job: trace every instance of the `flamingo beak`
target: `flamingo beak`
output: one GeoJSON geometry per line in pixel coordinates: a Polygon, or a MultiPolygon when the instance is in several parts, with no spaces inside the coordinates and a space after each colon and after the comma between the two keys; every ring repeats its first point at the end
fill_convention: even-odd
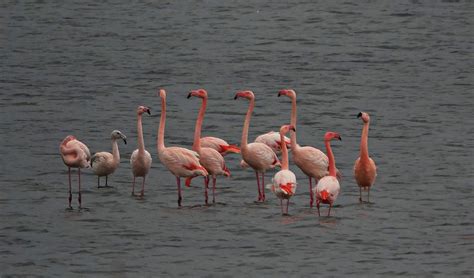
{"type": "Polygon", "coordinates": [[[151,113],[150,109],[147,109],[146,111],[150,116],[151,114],[151,113]]]}
{"type": "Polygon", "coordinates": [[[126,138],[123,138],[124,144],[127,144],[126,138]]]}
{"type": "Polygon", "coordinates": [[[290,130],[294,131],[295,132],[296,132],[296,128],[294,126],[290,126],[290,130]]]}
{"type": "Polygon", "coordinates": [[[362,116],[362,112],[359,112],[358,116],[357,114],[357,118],[363,117],[362,116]]]}
{"type": "Polygon", "coordinates": [[[188,99],[191,98],[192,94],[192,92],[190,92],[187,97],[188,99]]]}
{"type": "Polygon", "coordinates": [[[280,92],[282,91],[278,92],[278,97],[279,97],[283,94],[280,92]]]}
{"type": "Polygon", "coordinates": [[[235,100],[239,97],[239,93],[238,93],[234,96],[234,100],[235,100]]]}

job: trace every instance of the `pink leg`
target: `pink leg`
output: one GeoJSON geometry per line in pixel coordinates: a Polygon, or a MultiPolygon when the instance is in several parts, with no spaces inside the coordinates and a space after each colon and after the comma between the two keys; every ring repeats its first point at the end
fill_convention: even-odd
{"type": "Polygon", "coordinates": [[[280,198],[280,203],[281,211],[282,215],[284,215],[283,204],[282,198],[281,200],[280,198]]]}
{"type": "Polygon", "coordinates": [[[331,208],[332,207],[332,203],[331,202],[329,206],[328,215],[326,216],[330,216],[331,208]]]}
{"type": "Polygon", "coordinates": [[[262,182],[261,184],[262,198],[263,203],[265,200],[265,184],[264,179],[265,173],[262,173],[262,182]]]}
{"type": "Polygon", "coordinates": [[[132,196],[136,195],[134,194],[135,180],[135,176],[133,176],[132,191],[132,196]]]}
{"type": "Polygon", "coordinates": [[[289,199],[287,199],[286,209],[286,213],[288,216],[289,203],[289,199]]]}
{"type": "Polygon", "coordinates": [[[78,173],[79,189],[78,196],[79,208],[82,208],[82,204],[81,191],[81,182],[80,175],[81,171],[80,173],[80,168],[78,168],[78,173]]]}
{"type": "Polygon", "coordinates": [[[178,196],[178,206],[181,207],[181,205],[182,197],[181,192],[180,177],[176,177],[177,182],[178,196]]]}
{"type": "Polygon", "coordinates": [[[322,216],[320,214],[320,204],[319,200],[316,200],[316,204],[318,212],[318,216],[322,216]]]}
{"type": "Polygon", "coordinates": [[[370,203],[370,187],[368,187],[368,201],[366,202],[370,203]]]}
{"type": "Polygon", "coordinates": [[[215,197],[216,181],[216,177],[213,177],[213,189],[212,187],[213,200],[212,200],[214,204],[215,202],[215,197]]]}
{"type": "Polygon", "coordinates": [[[359,201],[362,202],[362,187],[359,187],[360,191],[360,194],[359,201]]]}
{"type": "Polygon", "coordinates": [[[260,189],[259,173],[257,171],[256,174],[257,179],[258,195],[258,201],[262,201],[262,197],[260,189]]]}
{"type": "Polygon", "coordinates": [[[312,177],[309,177],[309,186],[310,202],[310,208],[314,207],[313,206],[314,201],[313,194],[312,181],[312,177]]]}
{"type": "Polygon", "coordinates": [[[68,167],[69,184],[69,195],[68,199],[69,203],[69,209],[72,209],[71,203],[72,201],[72,194],[71,179],[71,169],[72,168],[68,167]]]}
{"type": "Polygon", "coordinates": [[[209,177],[204,177],[204,185],[205,189],[204,187],[205,191],[204,189],[205,197],[205,204],[208,205],[208,191],[209,177]]]}
{"type": "Polygon", "coordinates": [[[142,187],[140,197],[143,198],[144,196],[144,189],[146,176],[143,176],[142,183],[142,187]]]}

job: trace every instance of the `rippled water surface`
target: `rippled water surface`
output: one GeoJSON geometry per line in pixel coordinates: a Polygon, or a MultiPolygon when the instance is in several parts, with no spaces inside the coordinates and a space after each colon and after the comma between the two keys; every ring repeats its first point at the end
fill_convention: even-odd
{"type": "MultiPolygon", "coordinates": [[[[20,274],[47,276],[189,276],[224,277],[239,276],[262,277],[268,276],[305,277],[312,275],[363,276],[398,275],[431,276],[472,276],[474,251],[473,210],[474,159],[473,90],[473,5],[471,1],[79,1],[7,1],[0,3],[0,163],[0,271],[3,276],[20,274]],[[190,147],[200,101],[185,99],[189,90],[204,87],[209,91],[209,103],[202,135],[216,135],[238,144],[247,102],[232,100],[237,89],[253,89],[257,99],[250,129],[250,139],[289,122],[290,100],[276,97],[279,89],[290,87],[298,91],[298,142],[324,149],[322,140],[325,130],[339,131],[344,141],[333,143],[338,168],[343,172],[342,191],[331,217],[316,217],[316,211],[308,208],[307,178],[291,163],[300,184],[296,195],[291,201],[290,216],[281,217],[278,199],[268,193],[266,204],[255,204],[256,188],[253,171],[240,169],[238,154],[225,157],[233,177],[218,180],[218,204],[204,207],[201,179],[196,179],[192,187],[184,189],[184,208],[177,209],[175,178],[159,163],[155,143],[160,111],[157,89],[163,86],[168,92],[168,120],[165,144],[190,147]],[[72,133],[95,151],[110,150],[109,133],[118,128],[129,137],[129,145],[120,144],[122,161],[116,173],[108,179],[114,189],[96,189],[96,178],[89,169],[83,171],[83,201],[87,209],[67,211],[67,170],[58,154],[58,145],[65,136],[72,133]],[[355,117],[360,110],[371,113],[369,150],[378,167],[378,179],[371,193],[372,204],[358,204],[358,189],[352,176],[352,167],[357,156],[362,123],[355,117]],[[128,160],[136,145],[136,107],[141,104],[151,107],[152,117],[144,117],[145,143],[154,160],[143,200],[131,197],[131,172],[128,160]]],[[[75,185],[72,205],[77,204],[75,185]]],[[[266,174],[267,183],[275,172],[266,174]]]]}

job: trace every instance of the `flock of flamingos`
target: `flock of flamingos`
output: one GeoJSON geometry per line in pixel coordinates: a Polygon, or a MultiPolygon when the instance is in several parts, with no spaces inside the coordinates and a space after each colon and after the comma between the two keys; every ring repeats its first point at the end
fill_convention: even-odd
{"type": "MultiPolygon", "coordinates": [[[[178,205],[181,206],[182,199],[181,190],[181,178],[186,178],[185,183],[188,187],[194,177],[203,176],[205,189],[205,203],[208,204],[208,190],[210,179],[212,177],[212,202],[215,202],[216,176],[231,176],[225,164],[224,156],[230,153],[242,153],[241,167],[252,167],[256,174],[258,193],[258,202],[265,202],[265,187],[271,190],[280,200],[282,215],[288,215],[289,199],[295,194],[297,185],[295,175],[289,168],[288,149],[291,149],[293,161],[309,179],[310,207],[313,207],[314,199],[320,216],[320,203],[329,205],[328,216],[340,191],[339,172],[336,167],[334,155],[331,149],[330,141],[334,139],[342,140],[337,132],[326,132],[324,139],[327,155],[316,148],[309,146],[302,147],[297,144],[296,131],[296,94],[294,90],[286,89],[279,91],[278,97],[285,96],[291,99],[292,107],[290,125],[282,125],[279,132],[271,132],[258,136],[254,142],[248,144],[248,130],[255,103],[255,97],[253,91],[241,91],[236,93],[234,99],[242,98],[248,100],[249,104],[243,128],[240,148],[216,137],[201,137],[201,128],[206,109],[208,96],[205,89],[192,90],[187,97],[199,97],[202,101],[195,127],[194,139],[192,150],[180,147],[165,147],[164,136],[166,120],[166,91],[160,88],[159,93],[161,100],[161,115],[157,143],[158,157],[163,164],[176,178],[178,194],[178,205]],[[266,171],[278,166],[282,169],[274,175],[271,184],[265,186],[264,177],[266,171]],[[291,139],[284,135],[291,131],[291,139]],[[281,161],[276,155],[281,153],[281,161]],[[311,183],[314,178],[316,187],[311,183]],[[282,203],[286,199],[286,206],[282,203]]],[[[111,132],[112,152],[99,152],[91,156],[88,147],[71,135],[67,136],[60,145],[61,157],[68,168],[69,180],[69,209],[72,209],[71,168],[78,168],[78,202],[81,209],[81,192],[80,169],[92,167],[93,172],[98,176],[98,187],[100,187],[100,178],[105,176],[107,188],[107,178],[118,168],[120,161],[119,151],[117,140],[123,139],[126,145],[126,136],[117,130],[111,132]]],[[[360,147],[360,155],[354,166],[354,176],[360,190],[360,202],[362,202],[362,189],[367,190],[367,197],[369,202],[370,187],[374,184],[376,176],[376,166],[368,152],[368,134],[370,118],[367,113],[361,112],[357,115],[363,120],[363,126],[360,147]]],[[[151,166],[152,158],[149,152],[145,149],[142,126],[142,115],[146,113],[150,114],[150,108],[143,106],[138,106],[137,113],[138,148],[133,152],[130,159],[133,176],[132,195],[135,195],[135,177],[142,177],[142,188],[139,196],[143,197],[145,180],[151,166]]]]}

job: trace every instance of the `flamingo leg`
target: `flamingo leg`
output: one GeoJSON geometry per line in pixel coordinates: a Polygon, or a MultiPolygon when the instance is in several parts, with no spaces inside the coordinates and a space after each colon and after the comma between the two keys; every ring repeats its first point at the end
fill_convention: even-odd
{"type": "Polygon", "coordinates": [[[72,209],[71,203],[72,201],[72,195],[71,178],[71,169],[72,168],[68,167],[68,171],[69,183],[69,194],[68,198],[69,204],[69,209],[72,209]]]}
{"type": "Polygon", "coordinates": [[[257,182],[258,192],[258,201],[261,201],[262,199],[262,197],[260,189],[259,173],[257,171],[256,173],[257,182]]]}
{"type": "Polygon", "coordinates": [[[359,187],[360,191],[360,194],[359,201],[362,202],[362,187],[359,187]]]}
{"type": "Polygon", "coordinates": [[[98,176],[97,183],[97,188],[100,188],[100,176],[98,176]]]}
{"type": "Polygon", "coordinates": [[[281,200],[280,198],[280,203],[281,211],[282,215],[284,215],[283,204],[282,198],[281,200]]]}
{"type": "Polygon", "coordinates": [[[216,181],[216,177],[213,177],[213,186],[212,190],[213,198],[212,202],[215,203],[215,197],[216,181]]]}
{"type": "Polygon", "coordinates": [[[310,202],[310,208],[314,207],[313,206],[314,199],[313,196],[312,179],[312,177],[309,177],[309,186],[310,202]]]}
{"type": "Polygon", "coordinates": [[[331,209],[332,207],[332,203],[330,203],[329,206],[328,215],[326,216],[330,216],[331,209]]]}
{"type": "Polygon", "coordinates": [[[142,181],[142,187],[140,197],[143,198],[144,196],[144,189],[146,176],[143,176],[142,181]]]}
{"type": "Polygon", "coordinates": [[[286,209],[286,213],[288,216],[289,203],[289,199],[287,199],[286,209]]]}
{"type": "Polygon", "coordinates": [[[320,214],[320,204],[319,200],[316,200],[316,204],[318,212],[318,216],[322,216],[320,214]]]}
{"type": "Polygon", "coordinates": [[[176,177],[177,182],[178,196],[178,206],[181,207],[181,205],[182,197],[181,192],[180,177],[176,177]]]}
{"type": "Polygon", "coordinates": [[[135,178],[137,177],[133,176],[132,191],[132,196],[136,195],[134,194],[135,182],[135,178]]]}
{"type": "Polygon", "coordinates": [[[262,194],[262,200],[264,203],[265,199],[265,184],[264,179],[265,173],[262,173],[262,181],[261,186],[262,190],[261,188],[262,194]]]}
{"type": "Polygon", "coordinates": [[[108,187],[108,177],[106,174],[106,182],[105,187],[108,187]]]}
{"type": "Polygon", "coordinates": [[[370,203],[370,186],[368,189],[368,201],[366,202],[370,203]]]}
{"type": "Polygon", "coordinates": [[[82,208],[82,204],[81,189],[81,180],[80,176],[81,172],[79,167],[78,169],[78,177],[79,185],[78,198],[79,208],[82,208]]]}
{"type": "Polygon", "coordinates": [[[205,204],[208,205],[208,191],[209,177],[205,176],[204,179],[204,186],[205,200],[205,204]]]}

